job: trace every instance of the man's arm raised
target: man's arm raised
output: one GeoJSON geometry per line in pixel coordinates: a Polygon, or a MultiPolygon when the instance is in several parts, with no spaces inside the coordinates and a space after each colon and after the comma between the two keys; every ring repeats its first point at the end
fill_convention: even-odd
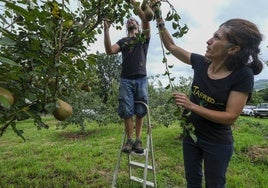
{"type": "Polygon", "coordinates": [[[142,30],[146,35],[147,38],[150,37],[150,23],[146,18],[144,11],[142,10],[140,6],[137,6],[136,0],[128,0],[128,2],[130,2],[133,6],[142,22],[142,30]]]}
{"type": "Polygon", "coordinates": [[[117,44],[112,45],[111,42],[110,38],[109,29],[111,25],[111,24],[108,20],[104,20],[104,44],[106,53],[109,55],[118,53],[120,49],[120,46],[117,44]]]}

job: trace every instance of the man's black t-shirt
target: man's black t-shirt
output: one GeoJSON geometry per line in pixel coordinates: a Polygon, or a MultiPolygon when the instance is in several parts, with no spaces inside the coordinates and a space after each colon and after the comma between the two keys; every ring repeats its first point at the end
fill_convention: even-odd
{"type": "Polygon", "coordinates": [[[122,53],[122,60],[123,60],[122,64],[122,68],[121,77],[126,78],[127,78],[135,76],[146,76],[146,65],[147,55],[149,44],[150,38],[146,38],[144,42],[138,41],[137,37],[125,37],[118,41],[117,43],[120,47],[120,49],[122,53]]]}
{"type": "MultiPolygon", "coordinates": [[[[190,99],[194,103],[209,109],[221,111],[225,111],[228,98],[231,91],[235,91],[244,92],[251,94],[253,87],[254,82],[254,78],[252,70],[248,67],[244,67],[238,70],[234,70],[231,74],[224,78],[218,79],[213,79],[209,78],[207,72],[209,63],[205,57],[197,54],[192,54],[191,59],[192,67],[194,71],[194,76],[192,86],[192,91],[190,99]]],[[[233,138],[232,134],[231,125],[225,125],[213,122],[203,118],[200,116],[192,112],[189,120],[192,122],[195,127],[195,132],[196,136],[208,141],[212,141],[216,143],[221,143],[225,144],[233,142],[233,138]]]]}

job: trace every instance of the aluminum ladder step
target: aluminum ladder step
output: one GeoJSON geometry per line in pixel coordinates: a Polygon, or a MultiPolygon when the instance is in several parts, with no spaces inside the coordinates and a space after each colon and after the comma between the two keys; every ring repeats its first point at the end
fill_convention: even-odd
{"type": "MultiPolygon", "coordinates": [[[[144,180],[140,178],[133,176],[132,176],[129,178],[133,181],[141,183],[144,183],[144,180]]],[[[154,187],[154,183],[150,181],[146,181],[146,185],[152,187],[154,187]]]]}
{"type": "MultiPolygon", "coordinates": [[[[134,167],[145,168],[145,164],[143,163],[136,162],[134,161],[130,161],[129,164],[130,165],[134,167]]],[[[149,170],[153,170],[153,167],[151,165],[147,165],[147,169],[149,170]]]]}

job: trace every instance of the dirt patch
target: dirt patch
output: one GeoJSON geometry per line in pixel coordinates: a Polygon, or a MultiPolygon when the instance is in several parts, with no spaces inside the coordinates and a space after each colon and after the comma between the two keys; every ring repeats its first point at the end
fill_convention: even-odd
{"type": "Polygon", "coordinates": [[[268,147],[260,146],[251,146],[251,148],[250,146],[246,152],[247,156],[249,157],[252,162],[263,163],[264,163],[268,164],[268,147]]]}
{"type": "Polygon", "coordinates": [[[69,140],[75,140],[80,139],[78,140],[84,139],[90,136],[96,132],[94,131],[85,131],[81,132],[63,132],[62,131],[61,136],[69,140]]]}

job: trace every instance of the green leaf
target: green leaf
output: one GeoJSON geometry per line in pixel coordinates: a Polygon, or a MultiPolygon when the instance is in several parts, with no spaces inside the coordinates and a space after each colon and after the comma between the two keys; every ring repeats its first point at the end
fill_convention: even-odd
{"type": "Polygon", "coordinates": [[[45,30],[48,34],[52,36],[52,35],[54,31],[55,23],[51,20],[50,20],[46,23],[45,28],[45,30]]]}
{"type": "Polygon", "coordinates": [[[175,22],[172,22],[172,25],[173,29],[177,29],[179,25],[175,22]]]}
{"type": "Polygon", "coordinates": [[[40,118],[35,118],[34,122],[35,124],[35,126],[36,124],[39,129],[44,128],[48,129],[50,127],[48,125],[43,122],[42,122],[40,118]]]}
{"type": "Polygon", "coordinates": [[[13,40],[5,37],[1,38],[0,39],[0,45],[7,46],[13,46],[17,43],[13,40]]]}
{"type": "MultiPolygon", "coordinates": [[[[46,47],[50,47],[48,48],[53,51],[54,49],[55,48],[51,45],[50,41],[49,41],[45,39],[44,38],[44,43],[48,46],[46,47]]],[[[50,52],[49,50],[48,52],[50,52]]],[[[48,49],[47,48],[47,50],[48,50],[48,49]]]]}
{"type": "Polygon", "coordinates": [[[169,11],[167,14],[166,18],[164,19],[167,21],[171,21],[173,18],[173,16],[171,12],[169,11]]]}
{"type": "Polygon", "coordinates": [[[165,88],[165,89],[169,89],[171,87],[169,83],[165,88]]]}
{"type": "Polygon", "coordinates": [[[191,138],[192,138],[195,143],[197,142],[197,138],[196,135],[191,132],[189,134],[191,138]]]}
{"type": "Polygon", "coordinates": [[[28,10],[21,7],[22,6],[16,6],[18,5],[8,2],[6,3],[6,7],[11,9],[19,15],[21,15],[27,19],[28,20],[34,21],[35,19],[35,17],[30,14],[29,14],[28,10]]]}
{"type": "Polygon", "coordinates": [[[0,56],[0,62],[6,64],[8,64],[14,66],[19,66],[17,63],[7,58],[3,57],[0,56]]]}
{"type": "Polygon", "coordinates": [[[9,102],[4,96],[0,95],[0,106],[4,107],[5,108],[9,109],[11,105],[10,104],[9,102]]]}
{"type": "Polygon", "coordinates": [[[26,141],[26,140],[23,135],[24,131],[23,133],[23,130],[18,130],[15,123],[16,122],[12,122],[11,124],[13,131],[25,141],[26,141]]]}
{"type": "Polygon", "coordinates": [[[162,75],[164,76],[169,75],[171,74],[167,71],[164,71],[166,72],[162,75]]]}
{"type": "Polygon", "coordinates": [[[176,32],[172,34],[173,37],[178,38],[180,36],[180,32],[176,32]]]}
{"type": "Polygon", "coordinates": [[[176,13],[174,15],[174,19],[175,21],[179,21],[179,19],[181,19],[179,15],[176,13]]]}
{"type": "Polygon", "coordinates": [[[187,25],[185,25],[181,28],[181,32],[184,34],[186,34],[187,33],[189,29],[187,25]]]}

